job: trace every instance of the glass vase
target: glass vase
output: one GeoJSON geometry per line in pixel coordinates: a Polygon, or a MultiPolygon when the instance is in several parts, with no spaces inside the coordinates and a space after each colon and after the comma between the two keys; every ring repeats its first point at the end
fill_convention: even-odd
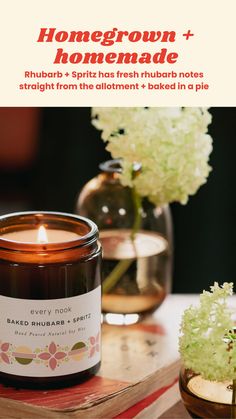
{"type": "Polygon", "coordinates": [[[184,404],[191,417],[204,419],[209,418],[236,418],[236,404],[232,403],[233,390],[232,382],[218,382],[205,380],[198,374],[196,374],[189,370],[181,368],[179,383],[181,396],[184,404]]]}
{"type": "Polygon", "coordinates": [[[172,269],[172,221],[169,206],[156,207],[146,199],[142,200],[139,210],[140,223],[134,234],[135,214],[137,210],[132,188],[125,187],[120,183],[121,166],[119,160],[111,160],[100,164],[101,173],[86,184],[79,195],[76,206],[76,212],[93,220],[98,225],[100,232],[100,239],[103,249],[103,266],[102,270],[103,286],[102,308],[105,322],[116,324],[129,324],[137,322],[144,315],[152,312],[161,305],[170,289],[172,269]]]}

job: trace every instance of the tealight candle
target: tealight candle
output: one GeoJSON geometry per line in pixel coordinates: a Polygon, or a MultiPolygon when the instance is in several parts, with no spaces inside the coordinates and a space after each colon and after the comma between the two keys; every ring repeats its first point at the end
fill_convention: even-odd
{"type": "Polygon", "coordinates": [[[100,367],[100,339],[101,303],[100,269],[101,249],[97,241],[98,233],[96,225],[91,221],[82,217],[59,213],[40,213],[32,212],[12,214],[0,217],[0,351],[1,355],[0,372],[0,380],[5,383],[26,387],[51,388],[75,384],[94,375],[100,367]]]}
{"type": "Polygon", "coordinates": [[[228,381],[229,382],[223,382],[209,381],[204,379],[199,375],[195,376],[189,381],[188,386],[189,391],[198,397],[206,400],[218,403],[228,404],[232,404],[232,382],[228,381]]]}

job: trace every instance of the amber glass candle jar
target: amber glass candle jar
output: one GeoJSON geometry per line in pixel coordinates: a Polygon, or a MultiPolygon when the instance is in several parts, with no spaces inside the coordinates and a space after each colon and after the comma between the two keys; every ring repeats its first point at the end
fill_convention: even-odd
{"type": "Polygon", "coordinates": [[[100,364],[101,288],[100,283],[100,271],[101,249],[97,241],[98,229],[93,222],[85,218],[68,214],[56,213],[32,212],[12,214],[0,217],[0,358],[0,381],[20,387],[53,388],[66,386],[78,383],[92,376],[98,371],[100,364]]]}

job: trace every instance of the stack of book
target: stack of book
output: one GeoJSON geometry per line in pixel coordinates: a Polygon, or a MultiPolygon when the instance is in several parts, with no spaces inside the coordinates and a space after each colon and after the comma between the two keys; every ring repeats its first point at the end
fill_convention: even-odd
{"type": "Polygon", "coordinates": [[[98,375],[86,382],[66,389],[44,391],[32,390],[18,390],[8,387],[0,386],[0,418],[46,419],[51,418],[59,419],[68,418],[101,418],[105,419],[112,418],[120,419],[143,418],[157,418],[167,410],[179,400],[178,383],[178,377],[180,365],[178,350],[178,338],[180,319],[184,308],[196,301],[196,297],[190,296],[170,295],[159,310],[143,322],[130,326],[117,326],[103,325],[102,350],[102,367],[98,375]]]}

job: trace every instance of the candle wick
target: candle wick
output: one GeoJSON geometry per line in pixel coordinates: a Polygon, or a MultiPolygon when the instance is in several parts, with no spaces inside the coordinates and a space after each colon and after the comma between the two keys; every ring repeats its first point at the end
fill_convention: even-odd
{"type": "Polygon", "coordinates": [[[41,244],[43,244],[48,243],[48,239],[46,230],[44,226],[40,226],[38,231],[37,242],[41,244]]]}

